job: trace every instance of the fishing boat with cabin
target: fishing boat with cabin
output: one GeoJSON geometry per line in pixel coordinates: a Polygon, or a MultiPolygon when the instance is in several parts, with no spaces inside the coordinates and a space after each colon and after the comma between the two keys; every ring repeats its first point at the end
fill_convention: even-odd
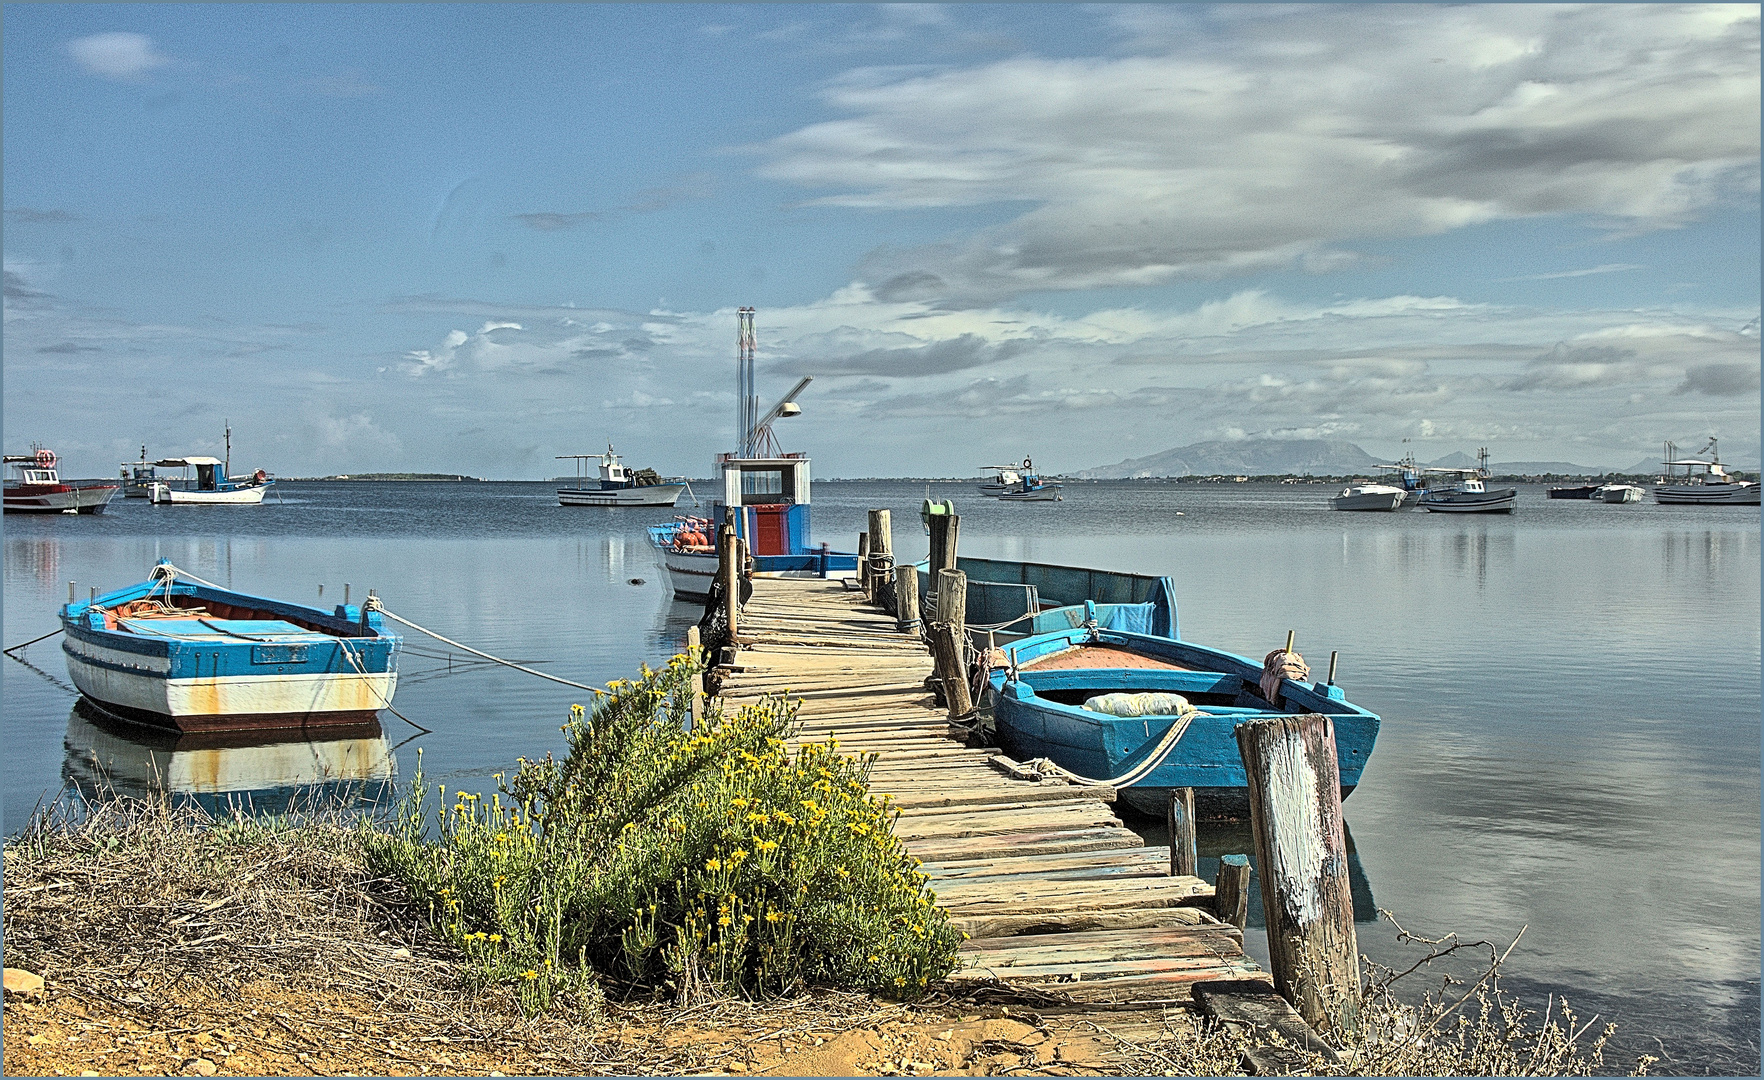
{"type": "Polygon", "coordinates": [[[378,710],[391,707],[402,637],[385,626],[372,591],[363,605],[342,604],[330,611],[232,591],[202,580],[161,559],[145,582],[81,601],[73,597],[60,609],[64,653],[71,680],[83,695],[120,719],[188,732],[347,727],[372,722],[378,710]]]}
{"type": "Polygon", "coordinates": [[[75,484],[61,481],[58,470],[58,459],[54,452],[34,443],[28,455],[4,455],[4,463],[13,468],[15,475],[5,480],[2,504],[6,513],[71,514],[100,514],[118,492],[118,484],[75,484]]]}
{"type": "Polygon", "coordinates": [[[607,453],[600,455],[557,455],[559,460],[576,460],[579,479],[571,486],[558,488],[556,493],[560,506],[674,506],[688,485],[683,478],[663,479],[655,470],[646,468],[633,470],[624,465],[609,442],[607,453]],[[587,461],[598,461],[598,484],[592,483],[581,471],[587,461]]]}
{"type": "Polygon", "coordinates": [[[121,463],[119,476],[122,486],[122,497],[127,498],[151,499],[152,489],[159,480],[156,469],[156,463],[147,461],[145,444],[142,444],[139,460],[131,462],[127,461],[121,463]]]}
{"type": "Polygon", "coordinates": [[[189,456],[162,459],[153,463],[156,468],[179,468],[187,470],[184,477],[174,481],[158,479],[150,487],[150,501],[154,504],[260,504],[276,481],[261,467],[249,476],[235,477],[230,474],[230,425],[225,428],[225,457],[189,456]],[[189,470],[194,470],[194,477],[189,476],[189,470]]]}
{"type": "Polygon", "coordinates": [[[738,373],[738,451],[718,455],[714,464],[722,480],[721,499],[713,503],[709,518],[688,516],[650,527],[648,531],[676,597],[697,599],[709,597],[717,571],[716,531],[720,523],[729,525],[746,544],[754,577],[820,577],[857,570],[857,555],[812,545],[810,460],[805,454],[782,452],[771,429],[776,420],[802,413],[794,398],[813,380],[807,375],[770,409],[761,415],[754,380],[754,308],[738,309],[737,363],[738,373]]]}
{"type": "Polygon", "coordinates": [[[1517,505],[1517,488],[1486,488],[1485,481],[1489,476],[1487,447],[1479,448],[1477,468],[1431,468],[1425,471],[1458,475],[1459,481],[1445,488],[1430,488],[1421,497],[1419,505],[1430,512],[1469,513],[1512,513],[1517,505]]]}
{"type": "Polygon", "coordinates": [[[1737,480],[1726,472],[1719,460],[1717,439],[1711,437],[1703,451],[1710,457],[1679,458],[1675,444],[1667,441],[1662,465],[1664,472],[1654,487],[1655,503],[1663,505],[1760,505],[1760,486],[1758,482],[1737,480]]]}

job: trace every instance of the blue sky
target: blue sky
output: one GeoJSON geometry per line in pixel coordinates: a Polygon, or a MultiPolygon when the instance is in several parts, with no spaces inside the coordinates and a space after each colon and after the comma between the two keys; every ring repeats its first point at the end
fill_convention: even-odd
{"type": "Polygon", "coordinates": [[[1756,466],[1759,456],[1759,7],[1030,6],[99,6],[13,5],[4,16],[5,437],[9,452],[42,440],[78,475],[108,474],[125,457],[211,451],[231,419],[238,466],[295,475],[405,469],[533,479],[565,471],[551,458],[615,442],[632,462],[699,475],[733,442],[734,308],[757,306],[762,391],[782,393],[798,373],[818,376],[782,435],[825,475],[949,475],[1030,453],[1049,470],[1076,470],[1214,437],[1342,438],[1387,455],[1409,437],[1423,459],[1488,444],[1494,458],[1619,466],[1718,434],[1726,461],[1756,466]]]}

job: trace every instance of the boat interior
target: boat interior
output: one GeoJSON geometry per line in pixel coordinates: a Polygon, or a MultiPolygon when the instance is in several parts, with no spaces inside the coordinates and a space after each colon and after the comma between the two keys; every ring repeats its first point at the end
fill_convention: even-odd
{"type": "Polygon", "coordinates": [[[328,637],[374,636],[373,631],[363,632],[358,623],[340,618],[324,621],[303,617],[295,610],[260,608],[174,590],[168,596],[164,592],[108,605],[99,603],[90,610],[101,617],[106,630],[155,636],[216,635],[247,640],[278,639],[316,634],[328,637]]]}

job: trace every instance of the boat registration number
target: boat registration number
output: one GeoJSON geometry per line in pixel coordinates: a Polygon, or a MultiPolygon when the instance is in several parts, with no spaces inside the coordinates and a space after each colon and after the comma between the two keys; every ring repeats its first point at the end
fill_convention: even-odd
{"type": "Polygon", "coordinates": [[[260,644],[252,647],[251,658],[253,664],[280,664],[304,662],[307,658],[307,644],[260,644]]]}

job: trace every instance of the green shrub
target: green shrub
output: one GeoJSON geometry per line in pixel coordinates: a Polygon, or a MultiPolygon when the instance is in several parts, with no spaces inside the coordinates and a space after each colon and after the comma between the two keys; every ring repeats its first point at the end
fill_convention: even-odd
{"type": "Polygon", "coordinates": [[[923,873],[894,836],[888,799],[868,794],[869,758],[841,755],[834,741],[786,749],[796,707],[771,697],[726,715],[715,708],[688,731],[691,661],[681,656],[633,683],[615,682],[590,714],[575,706],[566,726],[570,751],[561,760],[521,761],[488,802],[465,792],[440,801],[434,835],[427,835],[426,785],[420,774],[391,831],[371,834],[367,847],[382,869],[404,879],[429,906],[433,920],[495,981],[514,981],[533,1010],[596,973],[644,986],[672,986],[683,993],[702,981],[745,996],[781,993],[803,985],[832,985],[909,998],[951,971],[961,937],[934,903],[923,873]]]}

